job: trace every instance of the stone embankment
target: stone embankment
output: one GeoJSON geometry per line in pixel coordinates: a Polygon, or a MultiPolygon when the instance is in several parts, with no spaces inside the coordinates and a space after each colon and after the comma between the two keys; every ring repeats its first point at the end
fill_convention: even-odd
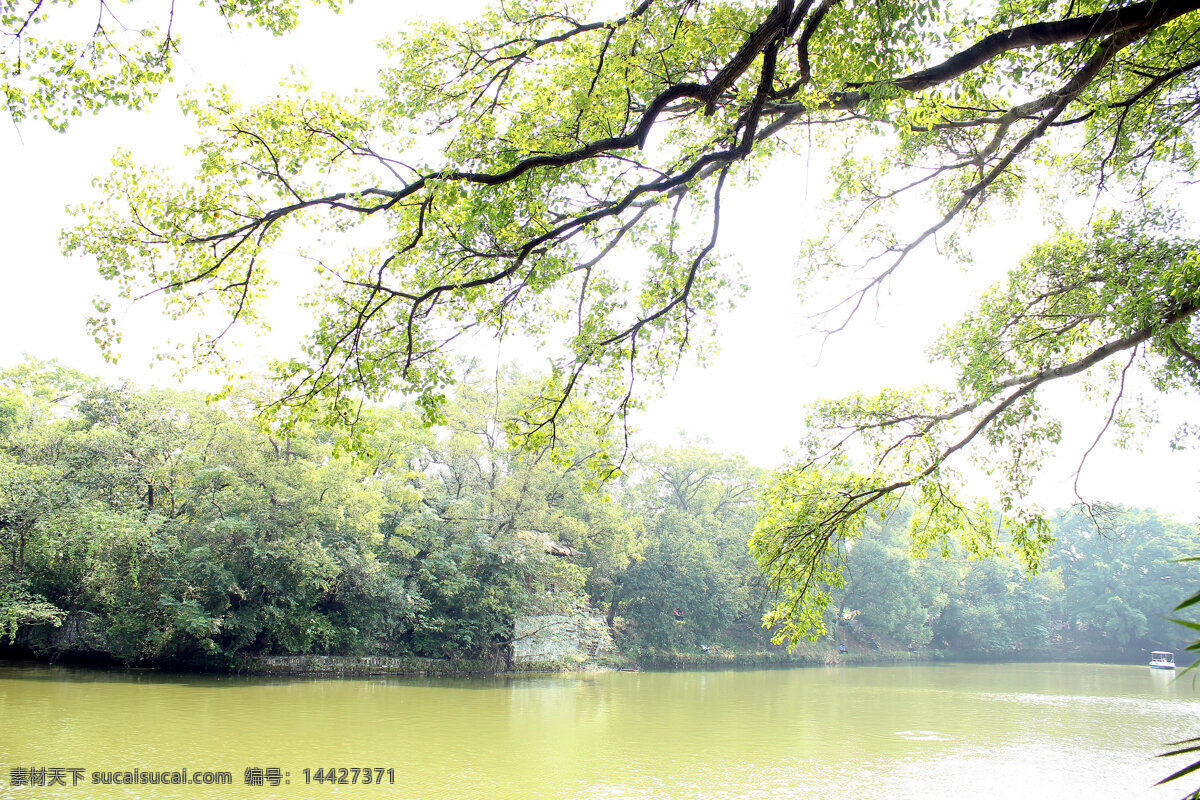
{"type": "Polygon", "coordinates": [[[299,655],[295,656],[262,656],[249,658],[239,665],[240,671],[268,675],[323,675],[334,677],[377,675],[397,675],[416,676],[494,674],[505,670],[505,664],[487,660],[442,660],[404,657],[362,656],[299,655]]]}

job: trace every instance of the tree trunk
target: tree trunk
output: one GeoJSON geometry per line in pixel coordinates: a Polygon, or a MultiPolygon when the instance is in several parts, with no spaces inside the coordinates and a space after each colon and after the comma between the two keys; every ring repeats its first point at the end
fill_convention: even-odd
{"type": "Polygon", "coordinates": [[[606,624],[615,642],[616,634],[614,628],[615,617],[620,603],[619,594],[620,582],[615,583],[610,597],[610,601],[606,617],[606,624]]]}
{"type": "Polygon", "coordinates": [[[14,569],[15,576],[19,578],[22,576],[25,564],[25,559],[26,543],[27,537],[25,528],[22,526],[18,526],[18,544],[14,569]]]}

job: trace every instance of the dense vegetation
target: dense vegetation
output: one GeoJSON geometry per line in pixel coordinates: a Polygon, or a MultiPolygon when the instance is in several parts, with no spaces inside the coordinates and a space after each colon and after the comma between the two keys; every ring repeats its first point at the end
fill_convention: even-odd
{"type": "Polygon", "coordinates": [[[1196,566],[1173,562],[1196,548],[1196,531],[1146,510],[1110,510],[1102,520],[1077,510],[1059,513],[1052,526],[1056,538],[1041,572],[1028,579],[1019,560],[1006,556],[978,559],[954,551],[949,558],[914,561],[908,553],[908,519],[893,519],[856,542],[847,558],[849,577],[845,591],[836,601],[844,608],[857,609],[866,628],[918,646],[929,645],[959,653],[995,654],[1036,651],[1054,643],[1082,647],[1089,653],[1133,654],[1150,647],[1182,648],[1185,633],[1165,618],[1183,591],[1197,580],[1196,566]]]}
{"type": "MultiPolygon", "coordinates": [[[[317,653],[504,659],[517,616],[588,609],[605,614],[622,649],[640,658],[713,649],[764,651],[769,634],[758,623],[772,600],[746,547],[757,516],[756,489],[761,473],[740,459],[692,445],[638,452],[619,479],[597,489],[592,457],[604,450],[599,442],[573,441],[571,448],[541,455],[507,446],[503,425],[529,382],[518,374],[486,377],[466,366],[442,427],[424,428],[414,408],[375,409],[360,420],[366,455],[339,453],[334,432],[306,426],[281,439],[253,422],[251,389],[211,406],[193,394],[108,385],[54,365],[29,362],[0,374],[0,632],[36,650],[43,634],[73,614],[116,657],[127,662],[227,666],[243,655],[317,653]],[[548,553],[550,542],[578,552],[564,557],[548,553]]],[[[846,554],[848,580],[826,617],[831,640],[864,649],[887,645],[957,654],[1036,653],[1053,641],[1083,637],[1110,652],[1173,644],[1180,636],[1161,618],[1183,593],[1197,567],[1169,561],[1197,549],[1192,531],[1146,511],[1115,514],[1103,536],[1080,514],[1059,515],[1056,543],[1041,574],[1031,580],[1008,558],[913,560],[907,549],[909,520],[903,511],[868,529],[846,554]]]]}

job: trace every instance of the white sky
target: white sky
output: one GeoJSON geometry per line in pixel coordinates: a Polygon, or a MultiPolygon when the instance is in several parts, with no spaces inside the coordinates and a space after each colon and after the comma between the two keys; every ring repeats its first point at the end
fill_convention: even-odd
{"type": "MultiPolygon", "coordinates": [[[[704,370],[686,364],[664,394],[636,422],[644,438],[670,443],[679,430],[709,439],[717,448],[741,452],[758,464],[775,465],[800,434],[803,405],[817,398],[929,380],[935,375],[922,356],[939,327],[954,320],[979,288],[1017,263],[1030,236],[1028,219],[993,230],[980,249],[990,257],[971,275],[928,258],[915,259],[891,285],[877,314],[862,314],[853,327],[830,342],[817,362],[820,339],[810,331],[794,287],[795,264],[804,225],[824,193],[817,171],[793,159],[782,162],[755,188],[731,195],[724,206],[720,249],[741,263],[752,287],[750,294],[722,324],[722,353],[704,370]]],[[[169,90],[148,113],[111,111],[75,122],[67,135],[54,134],[34,124],[0,126],[4,192],[0,192],[0,366],[12,365],[25,353],[62,362],[88,372],[163,384],[173,382],[167,367],[149,371],[150,355],[171,329],[150,305],[130,311],[124,323],[127,356],[116,369],[105,365],[83,327],[101,283],[89,262],[60,255],[57,234],[70,223],[64,207],[90,198],[90,180],[105,171],[108,157],[117,146],[129,147],[144,161],[171,164],[183,157],[179,143],[189,132],[169,90]]],[[[371,85],[375,68],[370,42],[405,19],[405,3],[358,0],[341,15],[309,9],[299,31],[278,40],[257,31],[233,31],[177,15],[178,29],[184,31],[186,60],[177,73],[176,89],[227,81],[246,102],[267,97],[294,64],[301,64],[319,89],[371,85]]],[[[1080,485],[1086,497],[1156,507],[1189,522],[1200,516],[1197,488],[1200,456],[1169,452],[1165,441],[1176,424],[1194,414],[1195,396],[1162,401],[1162,425],[1139,454],[1103,447],[1093,454],[1080,485]]],[[[1062,458],[1049,466],[1038,488],[1038,500],[1050,506],[1072,503],[1073,470],[1108,412],[1066,397],[1061,402],[1068,425],[1062,458]]],[[[277,334],[248,358],[250,365],[279,345],[282,333],[302,329],[292,304],[280,303],[277,334]]],[[[438,12],[461,17],[479,4],[472,0],[438,3],[438,12]]],[[[198,14],[181,4],[180,14],[198,14]]]]}

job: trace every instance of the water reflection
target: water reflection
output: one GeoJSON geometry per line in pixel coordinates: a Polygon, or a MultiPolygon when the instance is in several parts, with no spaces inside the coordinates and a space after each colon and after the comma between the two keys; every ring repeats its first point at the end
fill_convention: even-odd
{"type": "MultiPolygon", "coordinates": [[[[7,785],[11,765],[83,766],[89,769],[221,769],[234,773],[234,787],[108,786],[105,798],[416,798],[745,798],[1010,797],[1014,798],[1177,797],[1181,790],[1150,788],[1169,766],[1150,758],[1165,742],[1200,733],[1200,696],[1191,681],[1141,667],[1058,664],[1021,664],[742,671],[699,673],[601,673],[503,678],[314,680],[172,675],[19,666],[0,667],[0,798],[32,798],[32,792],[7,785]],[[302,771],[342,767],[393,767],[397,779],[393,786],[305,785],[302,771]],[[244,769],[257,766],[285,769],[291,783],[277,787],[243,785],[244,769]]],[[[82,798],[93,795],[85,785],[36,789],[39,796],[82,798]]]]}

